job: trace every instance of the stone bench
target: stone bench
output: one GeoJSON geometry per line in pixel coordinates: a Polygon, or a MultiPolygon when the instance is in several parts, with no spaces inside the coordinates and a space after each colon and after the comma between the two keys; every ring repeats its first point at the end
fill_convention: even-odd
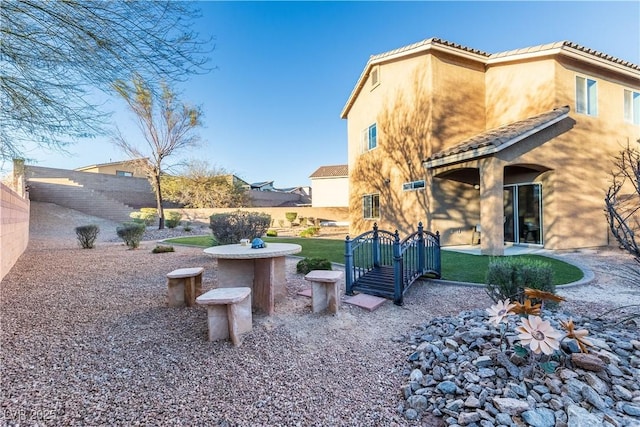
{"type": "Polygon", "coordinates": [[[196,300],[197,304],[202,305],[207,307],[208,323],[208,337],[209,341],[231,338],[231,340],[235,346],[241,345],[241,334],[252,330],[251,288],[245,287],[234,287],[232,288],[217,288],[209,291],[199,296],[196,300]]]}
{"type": "Polygon", "coordinates": [[[323,270],[312,270],[305,276],[305,280],[312,282],[312,311],[315,313],[321,312],[327,309],[333,313],[337,313],[340,305],[340,292],[339,283],[343,275],[341,271],[323,270]]]}
{"type": "Polygon", "coordinates": [[[196,298],[202,293],[202,276],[205,269],[201,267],[183,268],[175,270],[167,274],[168,298],[168,305],[172,307],[180,307],[186,305],[190,307],[195,305],[196,298]]]}

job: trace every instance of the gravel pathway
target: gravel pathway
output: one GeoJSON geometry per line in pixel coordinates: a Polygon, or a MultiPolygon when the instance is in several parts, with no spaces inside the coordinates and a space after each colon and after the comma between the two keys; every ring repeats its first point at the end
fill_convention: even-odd
{"type": "MultiPolygon", "coordinates": [[[[112,242],[116,224],[50,205],[33,202],[30,246],[0,285],[0,406],[2,423],[9,425],[192,425],[225,426],[318,425],[373,426],[414,425],[397,412],[406,360],[412,349],[405,338],[411,327],[437,316],[453,316],[463,310],[486,307],[491,303],[482,289],[417,284],[409,291],[402,308],[388,302],[372,313],[344,303],[337,315],[311,313],[310,300],[296,293],[308,285],[295,271],[296,257],[287,259],[288,300],[276,306],[275,316],[254,315],[253,331],[245,335],[242,347],[235,348],[228,342],[207,342],[206,310],[199,307],[175,309],[166,306],[166,273],[178,267],[205,266],[204,289],[210,289],[215,279],[215,261],[204,255],[201,249],[176,246],[176,253],[151,254],[155,241],[145,241],[138,250],[130,251],[122,243],[112,242]],[[73,227],[97,222],[102,231],[95,250],[78,249],[73,227]]],[[[568,290],[570,298],[584,298],[567,303],[570,309],[584,312],[613,306],[601,297],[593,301],[594,291],[606,296],[619,291],[629,292],[629,298],[638,296],[639,287],[603,270],[596,270],[596,280],[586,288],[568,290]]],[[[592,254],[572,254],[584,264],[596,265],[603,260],[626,266],[629,257],[592,254]]],[[[422,417],[421,425],[436,425],[437,421],[422,417]]]]}

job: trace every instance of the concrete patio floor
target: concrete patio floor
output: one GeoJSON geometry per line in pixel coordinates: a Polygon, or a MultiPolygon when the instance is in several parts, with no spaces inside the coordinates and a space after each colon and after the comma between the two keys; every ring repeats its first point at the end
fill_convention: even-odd
{"type": "MultiPolygon", "coordinates": [[[[549,255],[553,253],[552,251],[539,247],[519,245],[505,245],[504,251],[504,255],[507,256],[529,254],[549,255]]],[[[456,246],[444,246],[440,248],[443,250],[457,252],[475,255],[481,255],[480,245],[460,245],[456,246]]]]}

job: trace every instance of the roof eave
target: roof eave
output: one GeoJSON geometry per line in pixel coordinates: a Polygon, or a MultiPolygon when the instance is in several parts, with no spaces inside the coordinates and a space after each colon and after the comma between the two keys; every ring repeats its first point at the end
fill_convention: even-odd
{"type": "Polygon", "coordinates": [[[504,143],[497,146],[492,145],[483,147],[477,149],[442,157],[437,159],[423,161],[423,166],[427,169],[431,169],[445,166],[491,155],[501,151],[539,132],[568,117],[569,113],[567,112],[541,125],[537,126],[522,134],[504,143]]]}
{"type": "Polygon", "coordinates": [[[582,63],[586,63],[598,66],[631,77],[638,78],[640,75],[639,71],[634,70],[627,65],[618,63],[605,58],[598,57],[592,53],[587,52],[568,46],[562,46],[549,49],[532,52],[526,52],[511,54],[507,56],[491,57],[486,60],[486,65],[489,66],[497,64],[540,58],[547,56],[551,57],[559,55],[578,60],[582,63]]]}

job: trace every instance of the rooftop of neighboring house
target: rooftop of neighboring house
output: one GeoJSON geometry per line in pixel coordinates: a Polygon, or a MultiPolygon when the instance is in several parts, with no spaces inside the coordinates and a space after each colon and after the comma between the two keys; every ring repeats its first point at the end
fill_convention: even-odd
{"type": "Polygon", "coordinates": [[[104,163],[89,165],[74,169],[76,171],[83,171],[91,169],[101,168],[111,166],[123,165],[127,165],[138,162],[145,159],[141,158],[139,159],[130,159],[104,163]]]}
{"type": "Polygon", "coordinates": [[[345,165],[335,165],[321,166],[314,172],[310,176],[310,178],[323,178],[348,177],[348,165],[344,164],[345,165]]]}

